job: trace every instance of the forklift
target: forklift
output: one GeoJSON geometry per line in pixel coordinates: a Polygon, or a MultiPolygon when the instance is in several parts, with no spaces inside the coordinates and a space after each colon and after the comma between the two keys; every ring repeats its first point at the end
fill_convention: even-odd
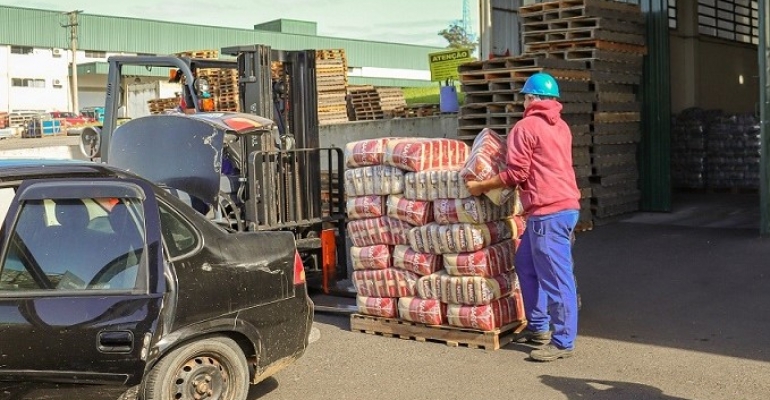
{"type": "MultiPolygon", "coordinates": [[[[221,53],[233,59],[201,59],[173,56],[113,56],[108,59],[109,67],[103,125],[85,129],[81,134],[81,151],[90,159],[119,167],[147,178],[190,201],[190,205],[226,229],[242,231],[285,230],[293,232],[305,267],[309,290],[334,297],[355,297],[350,285],[344,286],[348,276],[343,151],[338,148],[320,148],[314,50],[285,51],[272,49],[264,44],[222,48],[221,53]],[[124,76],[135,68],[170,68],[171,80],[182,84],[182,109],[118,122],[125,105],[124,76]],[[239,112],[217,112],[204,70],[237,71],[239,112]]],[[[338,307],[330,306],[327,311],[338,312],[338,307]]]]}

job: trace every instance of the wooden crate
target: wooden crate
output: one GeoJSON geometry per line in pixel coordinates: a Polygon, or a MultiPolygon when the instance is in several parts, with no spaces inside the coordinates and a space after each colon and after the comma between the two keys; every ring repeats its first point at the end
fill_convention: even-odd
{"type": "Polygon", "coordinates": [[[497,350],[514,340],[515,336],[523,330],[526,325],[525,321],[517,321],[491,331],[485,331],[442,325],[438,326],[421,324],[392,318],[387,318],[358,314],[351,314],[351,330],[388,337],[396,337],[407,340],[426,341],[442,343],[452,347],[465,347],[489,350],[497,350]]]}

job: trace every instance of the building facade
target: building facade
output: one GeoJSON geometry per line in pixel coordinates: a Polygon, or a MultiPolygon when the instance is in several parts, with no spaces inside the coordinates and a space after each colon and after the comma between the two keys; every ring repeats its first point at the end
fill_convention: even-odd
{"type": "MultiPolygon", "coordinates": [[[[318,36],[316,22],[280,19],[255,25],[254,30],[206,26],[140,19],[84,14],[77,15],[77,95],[79,108],[103,105],[106,84],[107,58],[113,55],[158,55],[197,50],[219,49],[224,47],[253,44],[264,44],[280,50],[323,49],[344,49],[347,59],[349,84],[409,87],[431,85],[427,55],[443,48],[318,36]]],[[[0,112],[33,111],[72,111],[70,30],[62,26],[70,22],[67,15],[59,11],[0,6],[0,112]]],[[[158,81],[160,73],[137,72],[139,80],[158,81]]]]}

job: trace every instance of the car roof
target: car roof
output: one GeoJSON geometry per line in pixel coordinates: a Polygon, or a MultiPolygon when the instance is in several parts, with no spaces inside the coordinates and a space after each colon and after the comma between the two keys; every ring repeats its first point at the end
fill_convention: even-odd
{"type": "Polygon", "coordinates": [[[80,176],[97,177],[113,177],[117,176],[126,177],[132,175],[125,172],[109,166],[95,162],[87,161],[63,159],[6,159],[0,160],[0,181],[5,180],[10,180],[61,176],[76,177],[80,176]]]}

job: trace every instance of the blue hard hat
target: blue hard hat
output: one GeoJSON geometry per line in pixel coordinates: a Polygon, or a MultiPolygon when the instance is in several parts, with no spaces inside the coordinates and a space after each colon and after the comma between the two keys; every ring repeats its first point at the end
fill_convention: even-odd
{"type": "Polygon", "coordinates": [[[520,93],[552,97],[559,98],[559,89],[556,81],[550,74],[539,72],[529,77],[526,81],[520,93]]]}

